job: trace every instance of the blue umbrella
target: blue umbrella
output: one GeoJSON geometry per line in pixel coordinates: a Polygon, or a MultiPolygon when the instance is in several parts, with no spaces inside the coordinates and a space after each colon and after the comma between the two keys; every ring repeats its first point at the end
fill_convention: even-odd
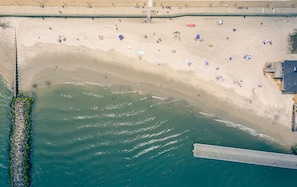
{"type": "Polygon", "coordinates": [[[197,40],[200,39],[200,34],[197,34],[196,37],[197,40]]]}
{"type": "Polygon", "coordinates": [[[119,35],[119,39],[121,40],[125,38],[124,37],[123,35],[119,35]]]}

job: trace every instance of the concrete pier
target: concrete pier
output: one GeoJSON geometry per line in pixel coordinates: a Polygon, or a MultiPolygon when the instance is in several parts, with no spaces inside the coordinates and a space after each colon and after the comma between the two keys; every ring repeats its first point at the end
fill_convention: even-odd
{"type": "Polygon", "coordinates": [[[284,168],[293,169],[297,169],[297,156],[295,155],[276,153],[268,152],[243,149],[227,147],[202,144],[194,144],[194,149],[193,151],[194,157],[202,158],[219,160],[237,162],[251,164],[267,166],[284,168]]]}

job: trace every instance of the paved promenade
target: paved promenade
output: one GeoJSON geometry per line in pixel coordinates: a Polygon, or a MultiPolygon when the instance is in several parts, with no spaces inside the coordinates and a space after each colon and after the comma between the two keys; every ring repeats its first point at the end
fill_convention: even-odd
{"type": "MultiPolygon", "coordinates": [[[[125,1],[121,0],[107,1],[86,1],[82,0],[78,1],[72,1],[68,0],[61,2],[53,0],[51,1],[32,1],[28,0],[10,1],[5,0],[0,2],[0,16],[39,16],[70,17],[146,17],[148,11],[147,6],[147,0],[135,1],[129,0],[125,1]]],[[[155,0],[152,7],[150,9],[152,17],[172,17],[186,15],[245,15],[268,16],[275,16],[279,15],[286,16],[297,16],[297,0],[287,0],[257,1],[252,0],[248,1],[235,0],[223,1],[217,1],[197,0],[187,1],[183,0],[175,1],[169,1],[155,0]]]]}
{"type": "Polygon", "coordinates": [[[164,7],[168,6],[175,7],[227,7],[225,6],[234,7],[284,7],[289,8],[297,4],[297,0],[236,0],[62,0],[64,1],[58,0],[12,0],[1,0],[0,6],[39,6],[43,7],[54,6],[68,7],[72,6],[91,7],[140,7],[146,7],[149,3],[156,7],[164,7]]]}

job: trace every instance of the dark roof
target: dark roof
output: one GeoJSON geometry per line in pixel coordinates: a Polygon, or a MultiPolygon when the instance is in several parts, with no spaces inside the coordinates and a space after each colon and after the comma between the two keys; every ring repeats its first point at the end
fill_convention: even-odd
{"type": "Polygon", "coordinates": [[[285,60],[282,66],[283,68],[283,92],[288,93],[297,93],[297,60],[285,60]]]}

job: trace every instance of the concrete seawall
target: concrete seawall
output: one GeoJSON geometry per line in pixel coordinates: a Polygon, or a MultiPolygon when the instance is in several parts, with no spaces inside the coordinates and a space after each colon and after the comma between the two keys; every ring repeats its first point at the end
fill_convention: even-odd
{"type": "Polygon", "coordinates": [[[251,164],[267,166],[284,168],[293,169],[297,169],[297,156],[295,155],[276,153],[269,152],[259,151],[244,149],[235,148],[219,146],[200,144],[194,144],[194,149],[193,151],[194,157],[202,158],[219,160],[237,162],[251,164]]]}

